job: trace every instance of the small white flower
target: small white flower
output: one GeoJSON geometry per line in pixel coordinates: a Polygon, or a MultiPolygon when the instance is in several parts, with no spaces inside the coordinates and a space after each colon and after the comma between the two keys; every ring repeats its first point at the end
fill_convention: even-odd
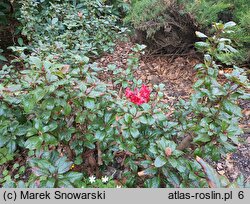
{"type": "Polygon", "coordinates": [[[101,178],[103,183],[107,183],[109,179],[106,175],[105,177],[103,177],[101,178]]]}
{"type": "Polygon", "coordinates": [[[121,188],[121,186],[117,185],[116,188],[121,188]]]}
{"type": "Polygon", "coordinates": [[[96,178],[96,177],[92,175],[93,176],[89,177],[89,180],[91,184],[95,182],[96,178]]]}

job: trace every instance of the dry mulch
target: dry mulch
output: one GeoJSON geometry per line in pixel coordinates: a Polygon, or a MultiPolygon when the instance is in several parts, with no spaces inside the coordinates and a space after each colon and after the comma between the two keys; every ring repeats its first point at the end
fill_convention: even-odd
{"type": "MultiPolygon", "coordinates": [[[[195,81],[195,75],[194,66],[199,63],[199,59],[194,55],[194,51],[191,51],[190,54],[185,55],[185,57],[177,56],[176,57],[172,56],[147,56],[147,54],[141,56],[138,69],[136,70],[134,74],[137,79],[141,79],[143,82],[145,84],[152,88],[153,85],[162,83],[165,84],[166,89],[165,96],[169,99],[176,99],[180,97],[183,98],[188,98],[192,91],[192,86],[195,81]]],[[[109,54],[104,56],[100,59],[97,62],[100,67],[107,67],[108,64],[115,64],[119,68],[127,68],[127,60],[132,53],[131,49],[134,45],[130,42],[122,42],[117,45],[113,54],[109,54]]],[[[106,77],[106,78],[110,78],[110,75],[106,77]]]]}

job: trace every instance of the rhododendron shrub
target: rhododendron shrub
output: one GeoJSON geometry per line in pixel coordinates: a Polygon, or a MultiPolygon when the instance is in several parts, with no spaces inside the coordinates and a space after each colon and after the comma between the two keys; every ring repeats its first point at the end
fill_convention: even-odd
{"type": "MultiPolygon", "coordinates": [[[[219,67],[209,53],[215,49],[219,41],[221,49],[232,41],[220,39],[220,35],[231,28],[232,23],[227,25],[215,24],[216,35],[208,39],[204,34],[196,33],[207,41],[196,44],[199,48],[205,52],[203,63],[196,66],[199,81],[194,84],[194,93],[189,101],[179,100],[179,104],[170,109],[163,98],[164,84],[154,85],[151,91],[146,85],[132,77],[132,73],[138,62],[134,58],[130,60],[129,77],[123,75],[119,77],[123,80],[117,81],[120,74],[113,78],[112,83],[116,81],[121,90],[117,90],[101,78],[103,72],[115,71],[114,66],[111,71],[106,68],[97,68],[95,64],[89,64],[83,61],[65,69],[65,63],[56,62],[50,55],[43,60],[44,56],[29,56],[22,53],[21,57],[14,60],[20,60],[24,66],[22,70],[13,73],[13,66],[4,66],[0,73],[0,155],[13,154],[8,160],[24,156],[28,160],[27,167],[31,174],[27,182],[27,175],[6,177],[6,181],[0,175],[0,186],[17,187],[20,181],[23,187],[31,187],[61,187],[83,187],[83,179],[92,175],[101,178],[107,176],[113,177],[127,187],[210,187],[227,187],[231,185],[225,177],[218,176],[202,159],[209,161],[216,161],[235,149],[238,143],[238,136],[241,132],[238,123],[242,115],[241,111],[236,102],[239,97],[246,100],[245,87],[249,84],[244,70],[234,67],[233,73],[225,73],[226,82],[220,83],[218,79],[219,67]],[[127,88],[129,84],[133,84],[134,90],[127,88]],[[207,175],[206,172],[214,172],[207,175]]],[[[7,162],[0,157],[0,162],[7,162]]],[[[4,164],[3,169],[9,167],[4,164]]]]}

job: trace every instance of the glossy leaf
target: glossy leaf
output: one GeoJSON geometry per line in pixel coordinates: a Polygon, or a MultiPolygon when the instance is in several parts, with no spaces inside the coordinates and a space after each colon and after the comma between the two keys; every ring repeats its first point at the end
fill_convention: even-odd
{"type": "Polygon", "coordinates": [[[202,166],[203,170],[205,173],[206,174],[208,183],[211,188],[220,188],[221,186],[220,180],[218,175],[216,171],[207,163],[202,159],[200,157],[196,156],[196,161],[202,166]]]}

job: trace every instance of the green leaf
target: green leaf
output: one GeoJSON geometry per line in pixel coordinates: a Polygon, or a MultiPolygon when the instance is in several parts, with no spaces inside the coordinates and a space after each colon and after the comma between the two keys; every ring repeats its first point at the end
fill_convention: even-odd
{"type": "Polygon", "coordinates": [[[41,169],[47,170],[52,174],[54,174],[56,171],[56,169],[48,160],[44,159],[37,159],[37,166],[41,169]]]}
{"type": "Polygon", "coordinates": [[[148,125],[153,125],[155,123],[155,119],[151,116],[148,116],[147,121],[148,121],[148,125]]]}
{"type": "Polygon", "coordinates": [[[84,106],[89,109],[93,110],[95,107],[95,99],[91,98],[86,98],[84,101],[84,106]]]}
{"type": "Polygon", "coordinates": [[[77,115],[75,122],[78,123],[83,124],[85,122],[86,116],[84,113],[80,112],[78,112],[77,115]]]}
{"type": "Polygon", "coordinates": [[[164,151],[166,151],[164,150],[168,147],[170,147],[173,152],[175,150],[177,145],[172,141],[168,140],[164,139],[166,138],[162,138],[158,141],[157,142],[158,148],[159,148],[164,151]]]}
{"type": "Polygon", "coordinates": [[[104,120],[105,124],[111,125],[115,120],[115,115],[109,112],[106,112],[104,116],[104,120]]]}
{"type": "Polygon", "coordinates": [[[231,46],[229,45],[225,45],[225,46],[230,52],[234,53],[238,53],[238,50],[237,50],[231,46]]]}
{"type": "Polygon", "coordinates": [[[204,79],[200,79],[196,81],[194,85],[194,88],[198,88],[199,87],[204,83],[204,79]]]}
{"type": "Polygon", "coordinates": [[[62,157],[60,158],[55,162],[55,166],[56,166],[58,170],[58,174],[62,174],[70,170],[71,166],[73,163],[74,162],[68,162],[66,157],[62,157]]]}
{"type": "Polygon", "coordinates": [[[105,139],[106,133],[103,131],[96,131],[95,136],[95,138],[99,141],[103,141],[104,137],[105,139]]]}
{"type": "Polygon", "coordinates": [[[207,135],[201,134],[198,135],[198,136],[193,139],[193,141],[197,143],[200,142],[204,143],[207,142],[211,141],[211,137],[210,139],[209,135],[205,134],[207,135]]]}
{"type": "Polygon", "coordinates": [[[154,119],[160,121],[166,121],[166,119],[167,119],[165,114],[161,113],[157,113],[153,115],[154,119]]]}
{"type": "Polygon", "coordinates": [[[175,188],[179,188],[180,186],[180,181],[177,174],[174,172],[173,172],[166,168],[162,168],[162,171],[164,175],[168,180],[175,188]]]}
{"type": "Polygon", "coordinates": [[[39,69],[41,69],[43,65],[42,61],[38,58],[38,57],[30,56],[29,61],[30,59],[30,63],[34,65],[39,69]]]}
{"type": "Polygon", "coordinates": [[[32,172],[37,176],[48,176],[50,174],[48,170],[47,169],[43,169],[36,167],[32,167],[32,172]]]}
{"type": "Polygon", "coordinates": [[[35,136],[28,138],[24,145],[25,147],[31,150],[33,150],[41,147],[43,140],[43,138],[39,136],[35,136]]]}
{"type": "Polygon", "coordinates": [[[243,174],[239,174],[241,175],[236,179],[236,182],[239,188],[244,188],[244,179],[245,181],[243,174]]]}
{"type": "Polygon", "coordinates": [[[51,25],[55,25],[58,21],[58,18],[53,18],[51,22],[53,24],[51,25]]]}
{"type": "Polygon", "coordinates": [[[137,111],[135,107],[131,107],[129,110],[130,113],[134,116],[135,116],[137,111]]]}
{"type": "Polygon", "coordinates": [[[242,117],[241,108],[235,104],[228,100],[224,100],[226,101],[223,101],[223,106],[226,112],[228,112],[230,114],[234,114],[240,117],[242,117]]]}
{"type": "Polygon", "coordinates": [[[16,141],[14,140],[10,140],[9,143],[7,143],[6,147],[8,148],[10,152],[15,152],[16,148],[16,141]]]}
{"type": "Polygon", "coordinates": [[[207,163],[202,159],[200,157],[196,156],[196,160],[202,167],[205,174],[206,174],[208,183],[211,188],[220,188],[222,187],[220,181],[219,176],[215,170],[207,163]]]}
{"type": "Polygon", "coordinates": [[[237,147],[227,142],[222,142],[222,144],[224,147],[228,152],[232,152],[236,151],[237,147]]]}
{"type": "Polygon", "coordinates": [[[85,83],[81,82],[79,84],[79,90],[80,88],[81,92],[85,92],[87,89],[87,87],[85,83]]]}
{"type": "Polygon", "coordinates": [[[47,91],[43,88],[39,88],[41,87],[38,88],[32,92],[35,97],[36,103],[40,101],[42,99],[44,99],[42,98],[46,95],[47,91]]]}
{"type": "Polygon", "coordinates": [[[171,157],[169,158],[168,159],[169,164],[170,163],[172,167],[176,168],[177,167],[177,163],[176,159],[175,159],[171,157]]]}
{"type": "Polygon", "coordinates": [[[140,106],[142,107],[144,111],[150,111],[151,110],[151,106],[147,103],[145,103],[140,106]]]}
{"type": "MultiPolygon", "coordinates": [[[[0,165],[2,165],[7,162],[13,160],[14,156],[14,154],[10,153],[8,149],[4,147],[5,148],[0,148],[0,165]]],[[[3,175],[5,176],[4,173],[3,175]]]]}
{"type": "Polygon", "coordinates": [[[57,129],[58,126],[56,121],[53,121],[47,126],[42,127],[42,131],[43,133],[50,132],[55,131],[53,130],[57,129]]]}
{"type": "Polygon", "coordinates": [[[55,105],[55,99],[53,98],[50,98],[46,99],[44,102],[43,100],[42,106],[48,110],[53,110],[53,109],[55,105]]]}
{"type": "Polygon", "coordinates": [[[68,128],[68,129],[63,131],[59,133],[59,137],[61,141],[62,140],[69,141],[71,138],[73,132],[74,134],[75,130],[75,129],[71,127],[72,128],[68,128]]]}
{"type": "Polygon", "coordinates": [[[216,148],[215,146],[212,147],[213,151],[212,150],[211,153],[211,157],[213,161],[218,161],[222,158],[221,157],[220,151],[214,151],[216,148]]]}
{"type": "Polygon", "coordinates": [[[54,188],[55,186],[55,182],[56,182],[54,178],[48,178],[45,186],[47,187],[45,188],[54,188]]]}
{"type": "Polygon", "coordinates": [[[133,119],[132,115],[131,115],[127,113],[124,115],[124,118],[127,124],[131,123],[132,121],[132,117],[133,119]]]}
{"type": "Polygon", "coordinates": [[[48,61],[44,61],[44,67],[45,69],[49,69],[52,65],[52,63],[48,61]]]}
{"type": "Polygon", "coordinates": [[[147,124],[148,121],[147,120],[146,116],[143,115],[139,118],[141,123],[146,124],[147,124]]]}
{"type": "Polygon", "coordinates": [[[95,98],[100,96],[104,93],[102,92],[97,91],[93,90],[89,93],[88,97],[93,98],[95,98]]]}
{"type": "Polygon", "coordinates": [[[83,162],[82,156],[80,155],[76,157],[74,161],[74,164],[79,165],[81,165],[83,162]]]}
{"type": "Polygon", "coordinates": [[[58,187],[63,188],[73,188],[74,187],[69,181],[65,179],[62,179],[58,181],[58,187]]]}
{"type": "Polygon", "coordinates": [[[44,123],[47,124],[51,116],[51,111],[49,110],[44,110],[43,108],[43,111],[41,115],[41,118],[44,123]]]}
{"type": "Polygon", "coordinates": [[[11,138],[7,136],[3,135],[0,135],[0,147],[2,147],[7,143],[9,142],[11,138]]]}
{"type": "Polygon", "coordinates": [[[0,55],[0,61],[4,61],[7,62],[9,60],[5,59],[7,58],[2,55],[0,55]]]}
{"type": "Polygon", "coordinates": [[[83,174],[82,173],[74,172],[69,172],[63,177],[68,180],[72,183],[76,182],[77,180],[81,180],[83,178],[83,174]]]}
{"type": "Polygon", "coordinates": [[[158,149],[156,145],[155,144],[153,145],[151,144],[149,149],[149,153],[150,152],[155,155],[158,153],[158,149]]]}
{"type": "Polygon", "coordinates": [[[137,129],[132,127],[131,129],[130,127],[130,132],[133,138],[138,138],[140,134],[139,130],[137,129]]]}
{"type": "Polygon", "coordinates": [[[43,126],[43,125],[42,121],[36,118],[34,120],[34,126],[37,130],[41,131],[43,126]]]}
{"type": "Polygon", "coordinates": [[[228,22],[224,24],[224,28],[228,28],[236,26],[236,23],[232,21],[228,22]]]}
{"type": "Polygon", "coordinates": [[[177,162],[177,167],[176,165],[177,170],[181,173],[185,173],[185,172],[187,169],[187,167],[180,164],[180,162],[177,162]]]}
{"type": "Polygon", "coordinates": [[[58,141],[57,141],[56,137],[53,136],[49,134],[45,133],[44,135],[43,133],[44,140],[47,146],[48,145],[57,145],[58,141]]]}
{"type": "Polygon", "coordinates": [[[144,176],[145,175],[150,175],[151,176],[156,174],[158,170],[156,169],[158,168],[153,168],[151,167],[146,169],[143,171],[144,176]]]}
{"type": "Polygon", "coordinates": [[[222,134],[218,135],[220,136],[220,139],[224,142],[226,142],[228,138],[227,137],[226,135],[222,134]]]}
{"type": "Polygon", "coordinates": [[[195,32],[195,33],[197,37],[202,38],[206,38],[209,37],[204,34],[198,31],[195,32]]]}
{"type": "Polygon", "coordinates": [[[31,96],[27,97],[25,97],[22,102],[24,109],[24,110],[26,113],[30,113],[34,108],[36,103],[35,99],[31,96]]]}
{"type": "Polygon", "coordinates": [[[156,158],[154,162],[155,167],[159,168],[160,167],[164,166],[165,165],[167,161],[165,157],[161,156],[160,156],[156,157],[156,158]]]}
{"type": "Polygon", "coordinates": [[[21,47],[22,45],[23,47],[24,43],[22,38],[18,38],[18,43],[21,47]]]}
{"type": "Polygon", "coordinates": [[[205,42],[196,42],[195,45],[196,47],[201,48],[205,48],[209,47],[209,44],[205,42]]]}
{"type": "Polygon", "coordinates": [[[85,56],[82,56],[82,61],[87,64],[88,62],[89,64],[89,59],[90,61],[89,57],[85,56]]]}
{"type": "Polygon", "coordinates": [[[106,85],[104,84],[100,84],[96,86],[93,90],[98,92],[102,92],[102,93],[106,92],[106,85]]]}
{"type": "Polygon", "coordinates": [[[71,104],[66,103],[64,106],[64,113],[66,116],[70,115],[70,114],[72,110],[71,106],[69,105],[71,104]]]}
{"type": "Polygon", "coordinates": [[[28,131],[27,126],[23,125],[22,125],[18,126],[18,127],[15,132],[15,135],[20,136],[25,135],[27,132],[28,131]]]}
{"type": "Polygon", "coordinates": [[[17,184],[16,188],[26,188],[27,186],[25,185],[27,184],[23,182],[25,181],[18,181],[17,184]]]}
{"type": "Polygon", "coordinates": [[[33,128],[31,128],[27,130],[27,135],[26,136],[28,137],[38,134],[38,133],[37,129],[33,128]]]}
{"type": "Polygon", "coordinates": [[[90,149],[95,149],[95,144],[91,143],[93,142],[86,141],[85,143],[84,141],[84,146],[90,149]]]}
{"type": "Polygon", "coordinates": [[[147,188],[159,188],[160,186],[160,178],[158,177],[154,177],[154,178],[146,180],[145,185],[147,188]]]}

